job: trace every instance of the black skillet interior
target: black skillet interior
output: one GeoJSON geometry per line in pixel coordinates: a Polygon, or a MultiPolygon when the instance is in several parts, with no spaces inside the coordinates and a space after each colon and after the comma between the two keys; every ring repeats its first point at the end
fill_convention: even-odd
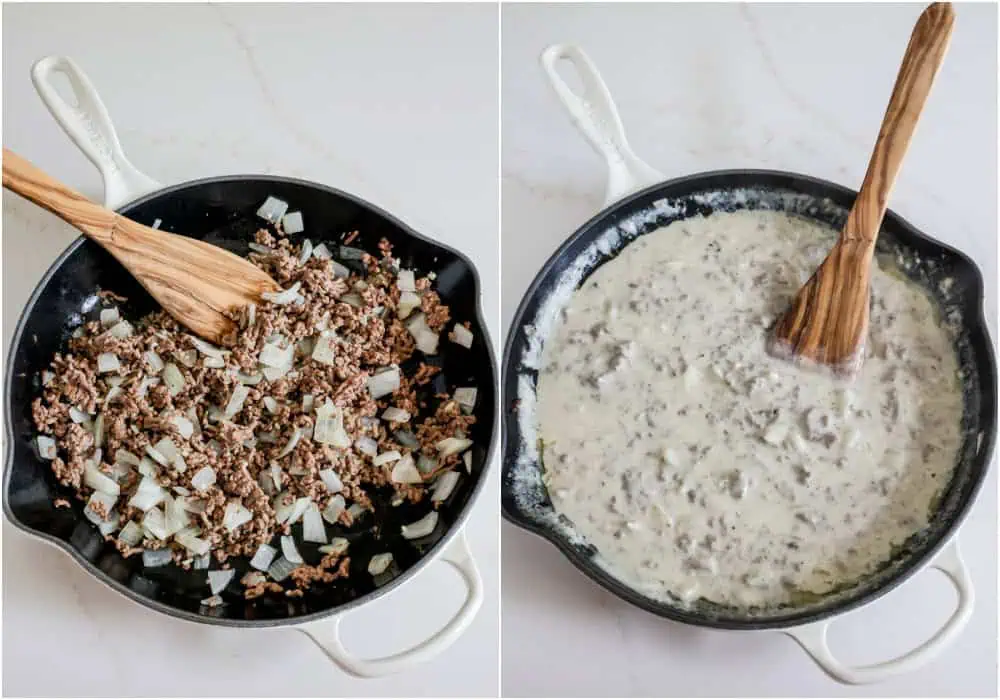
{"type": "Polygon", "coordinates": [[[588,260],[576,287],[599,266],[616,256],[632,239],[680,219],[745,208],[784,211],[840,230],[857,193],[826,181],[789,173],[769,171],[721,171],[690,176],[650,187],[599,213],[570,237],[544,265],[522,300],[509,331],[504,354],[502,422],[505,436],[501,493],[503,513],[510,521],[551,541],[583,572],[618,596],[653,613],[685,623],[731,629],[779,628],[818,620],[859,606],[891,590],[933,557],[961,523],[985,477],[996,433],[996,369],[993,349],[983,317],[983,279],[976,265],[967,256],[924,235],[894,213],[887,213],[879,239],[878,253],[898,260],[903,273],[926,289],[939,305],[944,317],[954,322],[955,344],[964,378],[964,440],[955,474],[929,527],[912,537],[879,573],[819,599],[791,607],[751,611],[726,608],[703,600],[688,608],[650,598],[623,584],[595,562],[595,550],[572,536],[572,523],[554,511],[541,479],[543,468],[524,445],[526,437],[519,424],[519,381],[534,387],[538,372],[525,359],[545,337],[535,326],[540,310],[562,276],[580,259],[588,260]],[[617,231],[616,240],[605,246],[593,246],[607,231],[617,231]]]}
{"type": "MultiPolygon", "coordinates": [[[[213,609],[199,605],[209,594],[204,571],[185,572],[174,566],[143,569],[139,557],[123,558],[82,515],[82,507],[53,477],[47,463],[37,458],[30,404],[39,391],[39,375],[81,322],[95,317],[102,305],[94,303],[97,289],[109,290],[129,298],[121,307],[123,315],[133,321],[156,308],[156,304],[126,270],[96,244],[80,238],[50,268],[27,305],[14,336],[10,355],[7,400],[8,468],[5,477],[5,511],[14,524],[63,547],[97,577],[140,602],[173,615],[204,622],[249,626],[305,621],[349,604],[358,604],[402,582],[417,569],[415,565],[452,536],[482,484],[492,449],[496,414],[496,370],[487,330],[479,312],[479,278],[471,262],[458,252],[423,237],[379,209],[342,192],[306,182],[276,177],[226,177],[188,183],[155,193],[120,211],[147,226],[161,218],[163,229],[199,238],[244,255],[254,232],[264,224],[254,213],[270,194],[303,213],[306,230],[291,240],[327,241],[336,256],[342,234],[356,230],[361,234],[351,245],[374,253],[381,237],[390,240],[403,266],[438,274],[434,286],[451,309],[453,320],[473,322],[474,342],[469,350],[441,339],[439,355],[427,361],[444,367],[426,390],[430,408],[437,404],[432,394],[464,386],[477,386],[476,422],[469,436],[475,443],[472,476],[464,474],[455,491],[441,508],[439,526],[429,537],[411,543],[399,535],[400,525],[418,519],[431,508],[428,502],[391,508],[384,492],[375,495],[376,512],[367,514],[350,529],[327,527],[331,535],[350,539],[351,577],[330,586],[316,586],[300,599],[277,597],[245,602],[238,580],[249,567],[245,559],[236,561],[237,575],[223,594],[227,604],[213,609]],[[395,563],[375,581],[366,571],[371,554],[391,550],[395,563]],[[74,505],[69,509],[53,508],[53,498],[64,497],[74,505]]],[[[299,546],[307,563],[319,562],[315,544],[299,546]]],[[[292,534],[302,535],[297,524],[292,534]]]]}

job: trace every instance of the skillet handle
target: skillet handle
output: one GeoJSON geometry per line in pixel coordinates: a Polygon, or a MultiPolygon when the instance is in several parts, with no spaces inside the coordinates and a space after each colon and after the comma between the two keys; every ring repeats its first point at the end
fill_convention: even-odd
{"type": "Polygon", "coordinates": [[[468,628],[481,606],[484,598],[483,581],[469,549],[464,528],[455,538],[454,542],[442,553],[441,558],[457,569],[461,575],[467,590],[466,598],[461,608],[447,624],[432,636],[409,649],[376,659],[360,659],[346,649],[340,637],[339,628],[342,616],[302,625],[297,628],[310,637],[333,662],[352,675],[364,678],[377,678],[401,672],[431,660],[449,648],[468,628]]]}
{"type": "Polygon", "coordinates": [[[822,621],[788,629],[782,631],[794,639],[830,677],[844,684],[857,685],[880,682],[891,677],[916,670],[928,664],[956,640],[970,619],[974,605],[974,592],[969,573],[961,556],[956,537],[938,556],[930,565],[946,574],[958,593],[958,600],[955,611],[949,619],[932,637],[916,648],[891,660],[864,666],[846,666],[834,657],[827,643],[827,632],[831,621],[822,621]]]}
{"type": "Polygon", "coordinates": [[[162,185],[137,170],[125,156],[108,113],[96,90],[81,69],[69,57],[47,56],[37,61],[32,68],[32,81],[40,97],[58,124],[99,170],[103,179],[105,191],[104,204],[108,209],[118,209],[123,205],[155,190],[162,189],[162,185]],[[73,105],[60,95],[53,80],[55,73],[62,73],[68,80],[77,104],[73,105]]]}
{"type": "Polygon", "coordinates": [[[543,51],[540,60],[549,82],[573,122],[590,144],[607,161],[608,177],[604,206],[608,206],[630,194],[666,179],[663,175],[638,158],[628,144],[620,117],[607,87],[593,63],[579,47],[567,44],[556,44],[543,51]],[[582,82],[584,94],[578,95],[558,74],[558,62],[564,59],[573,66],[582,82]]]}

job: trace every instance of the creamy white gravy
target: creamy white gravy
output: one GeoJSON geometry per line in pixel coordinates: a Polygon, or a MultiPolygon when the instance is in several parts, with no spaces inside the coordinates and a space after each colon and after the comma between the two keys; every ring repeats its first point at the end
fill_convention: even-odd
{"type": "Polygon", "coordinates": [[[739,211],[683,220],[639,238],[597,271],[573,295],[545,346],[538,381],[538,421],[547,487],[554,506],[599,553],[602,565],[624,582],[654,598],[689,603],[700,598],[740,608],[794,603],[805,592],[823,594],[876,570],[910,536],[926,525],[933,505],[951,477],[960,443],[962,404],[957,358],[929,297],[917,286],[883,269],[873,270],[871,325],[863,368],[851,384],[771,358],[765,350],[767,327],[822,260],[834,239],[834,232],[806,220],[772,212],[739,211]]]}

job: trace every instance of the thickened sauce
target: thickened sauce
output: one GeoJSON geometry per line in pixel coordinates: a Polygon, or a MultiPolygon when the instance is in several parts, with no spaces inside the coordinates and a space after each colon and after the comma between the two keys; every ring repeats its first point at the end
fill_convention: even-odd
{"type": "Polygon", "coordinates": [[[835,239],[833,230],[781,213],[741,211],[682,220],[639,238],[597,271],[574,293],[546,344],[538,384],[538,417],[546,484],[554,506],[599,553],[602,565],[623,582],[654,598],[689,603],[700,598],[740,608],[794,603],[802,593],[823,594],[875,571],[908,537],[926,526],[936,499],[951,478],[961,440],[962,397],[955,351],[930,299],[916,285],[885,269],[873,269],[871,322],[864,365],[852,383],[793,366],[766,354],[767,329],[823,258],[835,239]]]}

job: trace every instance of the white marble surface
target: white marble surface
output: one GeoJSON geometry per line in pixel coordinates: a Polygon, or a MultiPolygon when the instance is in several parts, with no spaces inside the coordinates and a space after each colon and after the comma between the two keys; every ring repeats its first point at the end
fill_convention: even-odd
{"type": "MultiPolygon", "coordinates": [[[[503,315],[505,327],[539,266],[566,237],[600,208],[604,187],[603,163],[571,126],[542,77],[537,58],[546,44],[578,42],[596,63],[616,99],[632,145],[638,155],[670,177],[713,169],[749,167],[787,169],[858,187],[910,30],[921,8],[914,5],[739,6],[735,4],[646,4],[638,5],[506,5],[502,11],[503,315]]],[[[848,688],[829,681],[790,639],[771,633],[712,632],[662,621],[615,598],[584,577],[547,542],[505,524],[503,531],[502,687],[505,695],[802,696],[997,696],[997,478],[995,466],[960,535],[979,597],[973,619],[955,644],[927,668],[876,686],[848,688]]],[[[973,256],[987,279],[987,311],[997,338],[997,6],[960,4],[952,45],[892,196],[891,206],[919,228],[973,256]]],[[[848,662],[878,661],[921,643],[950,613],[955,597],[942,576],[927,572],[870,606],[844,617],[831,630],[832,647],[848,662]]]]}
{"type": "MultiPolygon", "coordinates": [[[[98,175],[51,119],[31,87],[28,70],[35,59],[50,53],[70,55],[83,67],[104,98],[128,155],[139,168],[165,183],[229,173],[278,173],[315,180],[351,191],[391,211],[413,227],[465,251],[479,267],[494,343],[499,339],[497,240],[497,9],[491,6],[142,5],[6,5],[3,10],[3,143],[95,199],[103,194],[98,175]]],[[[379,681],[357,681],[338,670],[303,636],[291,631],[238,631],[181,623],[124,601],[60,553],[3,524],[3,695],[96,696],[472,696],[495,695],[498,682],[498,538],[495,472],[468,525],[471,545],[486,582],[486,603],[466,635],[442,657],[412,672],[379,681]]],[[[437,563],[387,599],[378,601],[346,621],[347,643],[363,655],[388,654],[429,635],[458,607],[462,586],[446,566],[437,563]]],[[[20,310],[45,268],[75,235],[66,225],[4,191],[3,197],[4,351],[20,310]]]]}

